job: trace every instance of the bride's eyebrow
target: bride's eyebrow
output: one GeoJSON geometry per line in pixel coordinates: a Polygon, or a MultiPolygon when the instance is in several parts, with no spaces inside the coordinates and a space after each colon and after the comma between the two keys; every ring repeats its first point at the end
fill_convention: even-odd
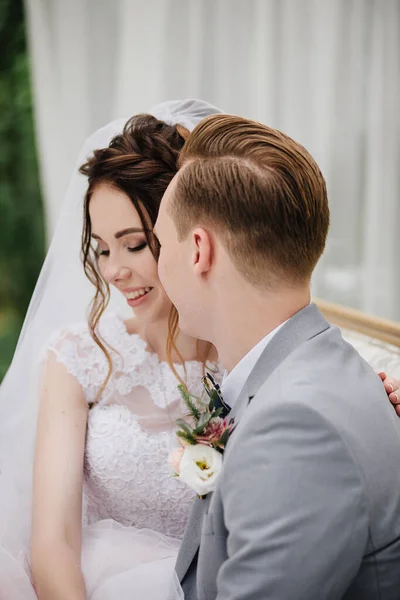
{"type": "Polygon", "coordinates": [[[138,228],[132,227],[134,228],[129,228],[122,230],[118,232],[114,235],[115,239],[119,239],[125,236],[126,235],[133,233],[144,233],[144,231],[142,228],[138,228]]]}
{"type": "MultiPolygon", "coordinates": [[[[115,239],[119,239],[129,234],[136,233],[144,233],[144,230],[141,228],[131,227],[133,228],[129,228],[119,231],[114,234],[115,239]]],[[[94,233],[93,234],[92,232],[91,237],[97,240],[102,241],[101,237],[94,233]]]]}

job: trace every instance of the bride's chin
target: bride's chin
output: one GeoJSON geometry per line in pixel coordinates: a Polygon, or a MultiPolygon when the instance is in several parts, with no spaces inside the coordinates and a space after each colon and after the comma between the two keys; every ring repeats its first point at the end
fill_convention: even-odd
{"type": "Polygon", "coordinates": [[[133,308],[134,313],[137,318],[148,323],[149,324],[166,320],[168,321],[172,305],[169,301],[164,303],[158,295],[153,298],[149,298],[149,302],[144,302],[135,308],[133,308]]]}

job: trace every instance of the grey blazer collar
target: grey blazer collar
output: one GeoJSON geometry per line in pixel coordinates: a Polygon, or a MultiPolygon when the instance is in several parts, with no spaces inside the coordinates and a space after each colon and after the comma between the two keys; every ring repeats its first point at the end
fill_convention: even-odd
{"type": "MultiPolygon", "coordinates": [[[[230,414],[238,423],[251,398],[256,395],[261,386],[269,377],[278,365],[282,363],[287,356],[300,345],[329,328],[330,324],[323,317],[315,304],[310,304],[292,317],[278,332],[266,347],[253,369],[230,414]]],[[[207,508],[212,495],[210,493],[205,499],[201,500],[197,498],[194,502],[188,521],[177,561],[176,570],[178,576],[181,582],[194,559],[200,544],[203,517],[207,508]]]]}
{"type": "Polygon", "coordinates": [[[249,402],[256,394],[277,367],[286,359],[289,354],[303,343],[311,339],[324,331],[330,327],[330,325],[321,314],[315,303],[312,303],[294,315],[277,333],[266,347],[257,362],[250,374],[230,414],[238,423],[249,402]]]}

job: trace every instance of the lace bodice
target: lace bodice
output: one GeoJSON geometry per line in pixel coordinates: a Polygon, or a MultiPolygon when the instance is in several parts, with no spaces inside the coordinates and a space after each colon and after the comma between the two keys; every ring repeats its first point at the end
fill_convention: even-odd
{"type": "MultiPolygon", "coordinates": [[[[175,537],[182,537],[193,496],[192,492],[173,476],[168,461],[168,454],[177,446],[175,421],[186,412],[177,389],[177,380],[167,363],[160,361],[156,355],[147,351],[145,342],[137,335],[128,333],[124,323],[115,314],[103,317],[100,327],[101,336],[112,349],[110,353],[113,364],[112,374],[98,402],[89,412],[85,456],[85,469],[84,519],[87,524],[109,517],[125,525],[147,528],[175,537]]],[[[51,340],[49,348],[79,382],[89,404],[95,400],[107,375],[108,365],[104,354],[91,338],[86,324],[80,324],[61,331],[51,340]]],[[[191,392],[197,395],[201,393],[202,364],[194,361],[186,363],[187,385],[191,392]]],[[[184,371],[182,365],[177,365],[178,372],[184,379],[184,371]]],[[[215,377],[220,375],[218,368],[215,377]]]]}

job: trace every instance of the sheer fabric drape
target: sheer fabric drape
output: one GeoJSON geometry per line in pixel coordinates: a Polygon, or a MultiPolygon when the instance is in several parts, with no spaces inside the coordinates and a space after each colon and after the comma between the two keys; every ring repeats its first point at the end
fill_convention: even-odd
{"type": "Polygon", "coordinates": [[[400,3],[396,0],[277,0],[127,0],[51,0],[26,0],[35,95],[38,141],[49,234],[53,226],[78,149],[90,132],[114,118],[142,111],[165,98],[203,97],[228,111],[252,117],[279,128],[304,144],[314,154],[327,178],[332,208],[332,227],[327,250],[314,281],[314,294],[385,317],[400,319],[400,271],[397,267],[400,212],[400,110],[400,3]]]}

